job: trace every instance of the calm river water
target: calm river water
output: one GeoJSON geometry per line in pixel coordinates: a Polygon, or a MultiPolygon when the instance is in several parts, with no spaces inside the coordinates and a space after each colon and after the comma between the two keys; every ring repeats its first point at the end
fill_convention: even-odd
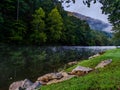
{"type": "Polygon", "coordinates": [[[11,85],[9,84],[15,81],[20,80],[27,78],[34,81],[41,75],[46,74],[44,73],[54,72],[65,68],[65,64],[71,61],[87,59],[90,56],[99,52],[111,49],[115,49],[117,47],[113,46],[63,46],[45,47],[38,47],[34,46],[29,47],[25,46],[20,46],[18,47],[14,46],[0,45],[0,82],[0,90],[8,90],[8,86],[11,85]]]}

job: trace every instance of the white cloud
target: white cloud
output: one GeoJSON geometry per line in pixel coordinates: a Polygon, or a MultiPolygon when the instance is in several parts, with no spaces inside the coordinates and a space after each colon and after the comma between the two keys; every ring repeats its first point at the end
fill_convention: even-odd
{"type": "Polygon", "coordinates": [[[70,2],[70,7],[66,8],[68,7],[64,7],[69,5],[64,3],[63,2],[64,9],[68,11],[77,12],[84,15],[97,19],[101,20],[107,23],[109,22],[107,18],[108,18],[108,16],[103,14],[102,15],[102,10],[100,9],[102,5],[98,2],[95,4],[91,3],[91,7],[90,8],[83,4],[83,0],[76,0],[75,4],[71,3],[70,2]]]}

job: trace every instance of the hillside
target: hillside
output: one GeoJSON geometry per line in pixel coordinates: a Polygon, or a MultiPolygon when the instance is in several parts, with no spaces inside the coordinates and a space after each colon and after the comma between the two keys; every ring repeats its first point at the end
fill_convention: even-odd
{"type": "MultiPolygon", "coordinates": [[[[111,64],[101,69],[94,70],[94,71],[86,75],[78,77],[75,77],[69,80],[65,81],[61,83],[54,84],[45,86],[42,86],[40,90],[119,90],[120,88],[120,59],[119,61],[120,55],[120,49],[113,49],[108,51],[104,54],[96,58],[88,60],[84,60],[84,61],[78,63],[78,65],[86,66],[89,67],[94,68],[100,61],[108,59],[112,59],[113,60],[111,64]]],[[[73,68],[77,67],[75,66],[77,65],[73,66],[67,69],[66,71],[71,71],[73,68]]]]}
{"type": "Polygon", "coordinates": [[[69,15],[71,15],[80,19],[83,20],[87,21],[87,22],[89,25],[91,29],[95,30],[104,31],[110,33],[112,28],[111,25],[100,20],[96,19],[83,15],[79,13],[73,12],[69,12],[68,11],[69,15]]]}

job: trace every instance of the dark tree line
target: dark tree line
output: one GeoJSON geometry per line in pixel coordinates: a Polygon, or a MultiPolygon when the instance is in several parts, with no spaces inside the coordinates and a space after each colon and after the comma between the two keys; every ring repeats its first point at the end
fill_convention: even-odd
{"type": "MultiPolygon", "coordinates": [[[[64,11],[61,5],[61,3],[56,0],[12,0],[2,0],[0,3],[0,42],[16,44],[26,44],[31,45],[29,44],[42,45],[109,45],[103,42],[105,41],[101,39],[97,39],[100,37],[97,37],[103,35],[99,33],[98,36],[96,36],[93,31],[89,28],[88,24],[84,21],[79,20],[74,17],[70,16],[67,15],[67,12],[64,11]],[[97,40],[100,40],[98,44],[98,42],[96,43],[97,40]]],[[[109,41],[105,35],[104,34],[106,42],[107,41],[109,41]]]]}

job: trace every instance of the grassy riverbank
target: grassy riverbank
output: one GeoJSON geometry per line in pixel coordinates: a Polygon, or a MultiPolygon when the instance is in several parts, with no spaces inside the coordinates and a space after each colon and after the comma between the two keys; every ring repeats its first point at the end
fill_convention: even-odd
{"type": "MultiPolygon", "coordinates": [[[[41,90],[116,90],[120,89],[120,49],[112,49],[114,50],[110,50],[106,51],[106,53],[96,58],[88,60],[85,60],[78,63],[79,66],[80,65],[85,66],[93,68],[97,65],[100,61],[108,59],[112,59],[113,60],[112,63],[104,68],[95,70],[92,72],[84,76],[72,78],[72,79],[59,83],[55,84],[47,85],[48,86],[43,86],[42,85],[41,90]]],[[[73,66],[67,69],[66,71],[70,71],[77,66],[76,64],[75,66],[73,66]]]]}

